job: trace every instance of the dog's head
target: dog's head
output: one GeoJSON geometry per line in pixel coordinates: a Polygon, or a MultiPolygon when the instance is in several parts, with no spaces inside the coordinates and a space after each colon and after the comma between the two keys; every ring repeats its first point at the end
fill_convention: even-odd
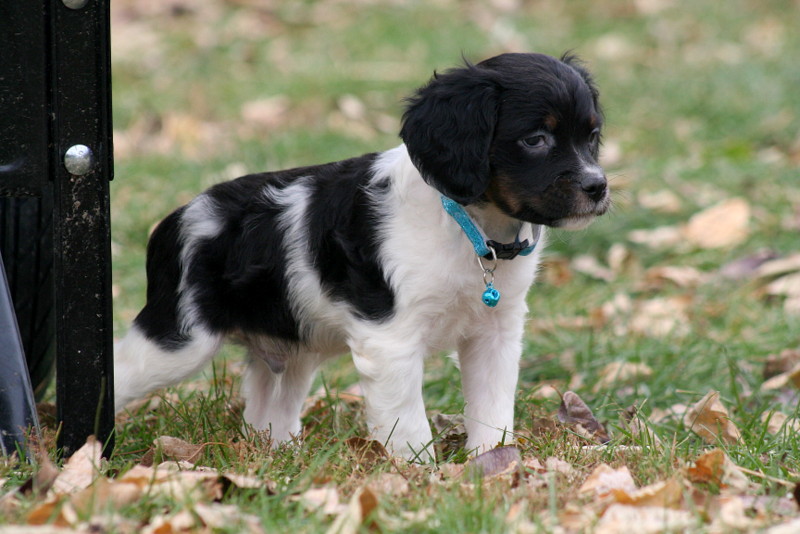
{"type": "Polygon", "coordinates": [[[605,174],[597,162],[603,118],[598,102],[598,92],[589,74],[574,56],[565,56],[559,60],[542,54],[504,54],[479,63],[437,74],[409,100],[400,134],[415,165],[427,182],[445,195],[463,204],[492,202],[508,215],[520,220],[557,227],[580,228],[607,210],[610,203],[605,174]]]}

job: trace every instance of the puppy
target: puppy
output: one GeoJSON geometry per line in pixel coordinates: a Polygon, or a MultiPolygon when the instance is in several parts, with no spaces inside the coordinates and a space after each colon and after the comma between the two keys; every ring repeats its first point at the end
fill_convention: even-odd
{"type": "Polygon", "coordinates": [[[580,229],[607,210],[610,202],[605,175],[597,161],[603,119],[593,78],[573,55],[559,59],[539,54],[505,54],[438,74],[408,99],[400,134],[404,143],[395,148],[333,163],[246,176],[214,186],[165,218],[153,232],[147,251],[147,303],[115,350],[116,409],[151,391],[183,380],[206,366],[227,338],[245,345],[250,359],[242,384],[246,422],[268,433],[274,445],[301,435],[300,411],[316,369],[326,358],[350,351],[363,388],[369,432],[398,456],[430,460],[432,435],[422,398],[424,358],[434,352],[457,350],[461,371],[469,449],[477,453],[494,447],[513,431],[514,403],[529,288],[534,281],[546,227],[580,229]]]}

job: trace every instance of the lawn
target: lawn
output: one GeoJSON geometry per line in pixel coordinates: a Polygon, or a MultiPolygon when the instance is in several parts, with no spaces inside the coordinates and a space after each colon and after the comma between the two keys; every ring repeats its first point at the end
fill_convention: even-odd
{"type": "MultiPolygon", "coordinates": [[[[603,158],[614,196],[614,209],[581,233],[552,231],[545,264],[529,298],[531,312],[517,400],[517,437],[481,462],[467,463],[457,428],[446,428],[436,440],[438,465],[410,465],[388,457],[367,438],[356,376],[347,356],[324,367],[304,415],[305,443],[270,452],[260,437],[242,430],[238,371],[242,366],[241,351],[232,347],[204,374],[119,418],[116,454],[102,466],[53,467],[52,428],[48,428],[36,465],[0,464],[0,524],[48,523],[67,528],[128,532],[218,531],[223,532],[662,532],[750,532],[795,523],[775,532],[800,531],[796,484],[800,478],[800,282],[800,61],[800,7],[795,1],[613,0],[554,2],[516,0],[460,1],[115,0],[112,4],[115,177],[112,188],[115,331],[119,337],[145,301],[144,255],[151,225],[208,186],[247,173],[331,161],[396,146],[403,98],[438,70],[507,51],[576,52],[595,74],[606,117],[603,158]],[[568,417],[568,391],[576,392],[595,418],[568,417]],[[83,469],[86,482],[64,490],[64,474],[83,469]],[[604,446],[589,428],[597,419],[611,439],[604,446]],[[166,472],[169,460],[189,461],[180,472],[166,472]]],[[[463,411],[456,369],[449,359],[437,356],[428,361],[425,399],[432,420],[463,411]]]]}

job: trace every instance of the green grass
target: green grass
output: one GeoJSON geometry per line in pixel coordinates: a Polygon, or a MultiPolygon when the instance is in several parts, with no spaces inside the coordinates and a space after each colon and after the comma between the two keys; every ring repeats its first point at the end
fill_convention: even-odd
{"type": "MultiPolygon", "coordinates": [[[[550,269],[586,253],[605,263],[611,245],[624,244],[637,266],[606,283],[576,272],[560,282],[546,272],[528,296],[533,320],[589,318],[618,293],[637,301],[676,296],[690,299],[686,334],[658,337],[616,332],[610,323],[587,328],[531,328],[526,340],[517,407],[517,428],[528,432],[536,417],[551,417],[559,403],[532,395],[543,381],[556,382],[562,391],[579,375],[578,393],[613,433],[611,448],[587,453],[570,431],[531,437],[521,447],[524,458],[558,456],[577,468],[574,478],[557,475],[556,485],[526,497],[535,522],[574,499],[576,486],[598,461],[628,466],[639,485],[663,480],[709,447],[677,419],[648,424],[665,448],[625,449],[622,445],[650,445],[620,428],[619,413],[630,405],[639,405],[641,418],[679,403],[691,405],[710,390],[718,390],[743,438],[741,445],[721,445],[738,466],[787,481],[800,472],[800,437],[791,431],[768,435],[760,414],[773,409],[798,417],[796,395],[759,392],[764,357],[800,345],[800,317],[786,313],[781,299],[766,298],[756,282],[715,279],[696,288],[642,286],[642,272],[654,266],[690,266],[712,275],[728,262],[766,248],[784,255],[798,250],[800,116],[800,9],[792,1],[562,2],[442,2],[241,2],[165,3],[114,1],[114,115],[117,151],[112,197],[116,334],[121,335],[145,300],[144,255],[148,231],[154,223],[210,185],[239,174],[335,160],[395,146],[403,98],[438,70],[508,50],[533,50],[557,55],[571,49],[586,60],[597,79],[606,115],[606,148],[617,155],[607,168],[616,199],[613,211],[580,233],[553,232],[548,251],[550,269]],[[732,248],[707,250],[653,249],[628,241],[630,230],[683,224],[692,214],[730,196],[747,198],[753,210],[749,238],[732,248]],[[643,362],[653,369],[652,377],[620,388],[592,391],[602,368],[611,361],[643,362]],[[247,125],[242,117],[243,104],[282,95],[289,110],[267,125],[247,125]],[[352,94],[367,106],[366,126],[346,127],[336,102],[352,94]],[[666,189],[681,199],[677,211],[662,214],[642,206],[639,195],[666,189]],[[658,12],[639,11],[636,6],[663,6],[658,12]]],[[[141,460],[156,437],[168,435],[207,445],[197,463],[235,472],[253,472],[276,483],[276,492],[238,491],[224,499],[259,517],[266,531],[324,531],[332,518],[305,509],[289,497],[327,480],[349,495],[362,480],[397,469],[388,462],[355,468],[343,442],[350,436],[366,434],[361,408],[330,398],[304,421],[309,434],[303,447],[269,452],[259,438],[242,432],[236,368],[242,354],[227,348],[225,359],[187,388],[174,388],[157,409],[135,414],[118,427],[117,450],[109,469],[122,472],[141,460]]],[[[404,496],[382,495],[378,523],[386,530],[417,532],[506,532],[505,516],[520,494],[504,488],[429,482],[430,474],[402,468],[413,488],[404,496]],[[407,512],[435,511],[421,522],[399,519],[407,512]]],[[[463,408],[456,369],[448,359],[429,360],[425,393],[429,413],[459,413],[463,408]]],[[[346,357],[325,367],[317,384],[336,392],[358,380],[346,357]]],[[[156,501],[118,510],[121,515],[143,521],[181,503],[156,501]]],[[[22,484],[31,468],[10,465],[0,466],[7,488],[22,484]]],[[[22,518],[37,499],[30,497],[0,524],[22,518]]],[[[785,488],[754,478],[763,494],[785,493],[785,488]]]]}

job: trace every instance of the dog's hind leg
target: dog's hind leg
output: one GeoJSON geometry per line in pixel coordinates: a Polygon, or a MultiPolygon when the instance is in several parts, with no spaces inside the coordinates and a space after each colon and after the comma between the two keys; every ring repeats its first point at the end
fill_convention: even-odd
{"type": "Polygon", "coordinates": [[[264,354],[251,349],[250,360],[242,383],[242,395],[245,400],[244,420],[258,431],[267,431],[274,447],[281,443],[301,435],[300,413],[319,363],[319,357],[312,353],[294,354],[286,359],[264,354]]]}

